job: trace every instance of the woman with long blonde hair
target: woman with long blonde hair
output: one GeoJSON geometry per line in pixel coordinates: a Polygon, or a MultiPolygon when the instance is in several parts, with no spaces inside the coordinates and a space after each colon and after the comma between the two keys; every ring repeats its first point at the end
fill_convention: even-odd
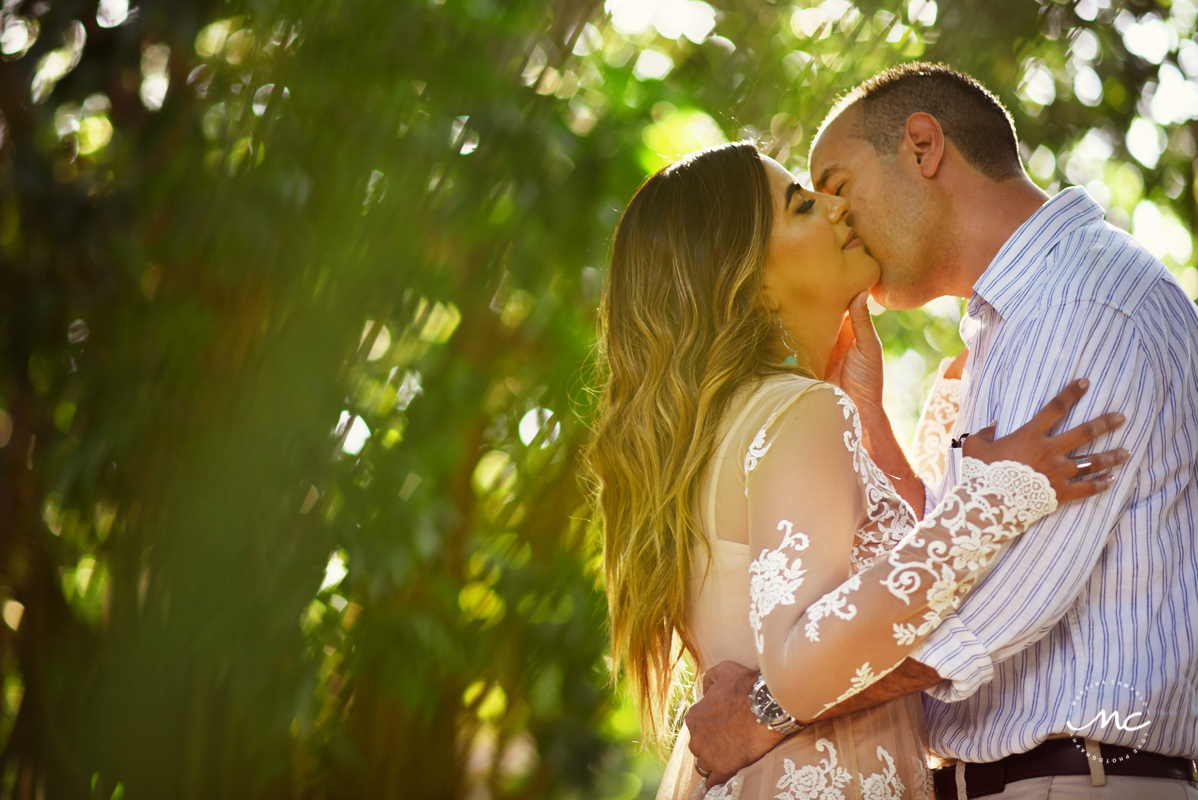
{"type": "MultiPolygon", "coordinates": [[[[847,225],[848,201],[806,190],[780,165],[743,141],[695,153],[651,176],[632,199],[617,228],[601,313],[601,345],[607,374],[596,432],[587,456],[598,488],[613,661],[634,692],[647,738],[665,738],[670,692],[683,653],[699,675],[722,660],[754,665],[762,671],[754,699],[772,728],[790,735],[774,751],[708,793],[710,798],[927,797],[920,701],[912,695],[828,720],[829,712],[895,668],[968,593],[980,571],[1026,527],[1064,502],[1106,489],[1107,479],[1079,482],[1067,453],[1115,427],[1114,414],[1101,417],[1089,432],[1046,433],[1083,394],[1083,381],[1072,384],[1024,428],[998,440],[989,432],[968,439],[962,470],[965,478],[922,523],[922,485],[899,453],[888,425],[863,432],[853,399],[830,381],[841,372],[848,310],[859,342],[874,336],[863,303],[880,270],[847,225]],[[885,473],[870,453],[884,453],[885,473]]],[[[707,771],[690,756],[684,729],[677,738],[659,797],[702,795],[707,771]]],[[[1114,451],[1091,456],[1097,470],[1116,467],[1123,455],[1114,451]]]]}

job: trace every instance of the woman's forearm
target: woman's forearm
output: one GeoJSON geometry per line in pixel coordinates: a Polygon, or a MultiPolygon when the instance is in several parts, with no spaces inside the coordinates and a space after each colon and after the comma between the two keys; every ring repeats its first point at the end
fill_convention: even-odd
{"type": "Polygon", "coordinates": [[[910,464],[904,451],[898,442],[889,419],[881,407],[859,408],[862,424],[862,441],[874,463],[890,478],[900,496],[909,504],[917,519],[922,519],[925,506],[925,486],[910,464]]]}

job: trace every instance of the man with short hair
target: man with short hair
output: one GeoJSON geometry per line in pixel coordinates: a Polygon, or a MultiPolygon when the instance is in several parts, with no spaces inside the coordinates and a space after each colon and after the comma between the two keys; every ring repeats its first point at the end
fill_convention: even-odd
{"type": "MultiPolygon", "coordinates": [[[[896,671],[825,716],[837,716],[923,688],[930,751],[947,765],[935,771],[936,798],[1198,798],[1193,761],[1198,750],[1198,311],[1177,282],[1139,243],[1103,221],[1103,210],[1079,187],[1068,188],[1051,199],[1028,178],[1021,165],[1013,122],[1001,103],[978,82],[943,65],[911,63],[880,73],[838,102],[816,136],[809,162],[815,189],[851,200],[850,224],[882,269],[873,297],[890,308],[909,309],[943,295],[969,298],[961,329],[968,350],[954,439],[998,421],[997,437],[1018,428],[1072,379],[1088,377],[1093,387],[1061,425],[1063,430],[1106,411],[1122,411],[1128,422],[1093,449],[1126,448],[1132,455],[1107,492],[1073,503],[1035,524],[1005,553],[964,602],[896,671]]],[[[704,697],[687,715],[692,750],[720,782],[767,751],[782,738],[753,717],[747,697],[759,673],[727,662],[707,671],[704,697]]],[[[927,511],[960,479],[960,447],[952,447],[939,485],[924,487],[927,511]]],[[[878,397],[858,401],[864,424],[888,425],[878,397]]],[[[898,453],[871,453],[884,469],[898,453]]]]}

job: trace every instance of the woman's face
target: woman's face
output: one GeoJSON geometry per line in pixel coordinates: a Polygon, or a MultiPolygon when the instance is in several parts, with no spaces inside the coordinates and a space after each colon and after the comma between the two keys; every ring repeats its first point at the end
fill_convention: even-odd
{"type": "Polygon", "coordinates": [[[850,209],[849,200],[800,188],[793,175],[772,158],[761,156],[769,179],[774,205],[774,221],[763,277],[768,296],[784,319],[799,320],[812,315],[820,317],[844,312],[853,297],[874,285],[881,277],[878,262],[868,255],[846,220],[850,209]]]}

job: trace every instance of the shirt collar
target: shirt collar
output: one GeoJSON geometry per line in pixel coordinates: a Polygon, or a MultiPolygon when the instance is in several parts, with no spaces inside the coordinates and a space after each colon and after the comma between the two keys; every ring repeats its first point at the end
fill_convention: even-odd
{"type": "Polygon", "coordinates": [[[1089,222],[1102,219],[1104,215],[1102,207],[1090,197],[1084,188],[1075,186],[1063,190],[1043,205],[1017,229],[1002,247],[974,286],[974,293],[969,303],[968,314],[975,318],[983,304],[988,304],[1004,318],[1014,311],[1030,289],[1043,255],[1063,236],[1089,222]]]}

